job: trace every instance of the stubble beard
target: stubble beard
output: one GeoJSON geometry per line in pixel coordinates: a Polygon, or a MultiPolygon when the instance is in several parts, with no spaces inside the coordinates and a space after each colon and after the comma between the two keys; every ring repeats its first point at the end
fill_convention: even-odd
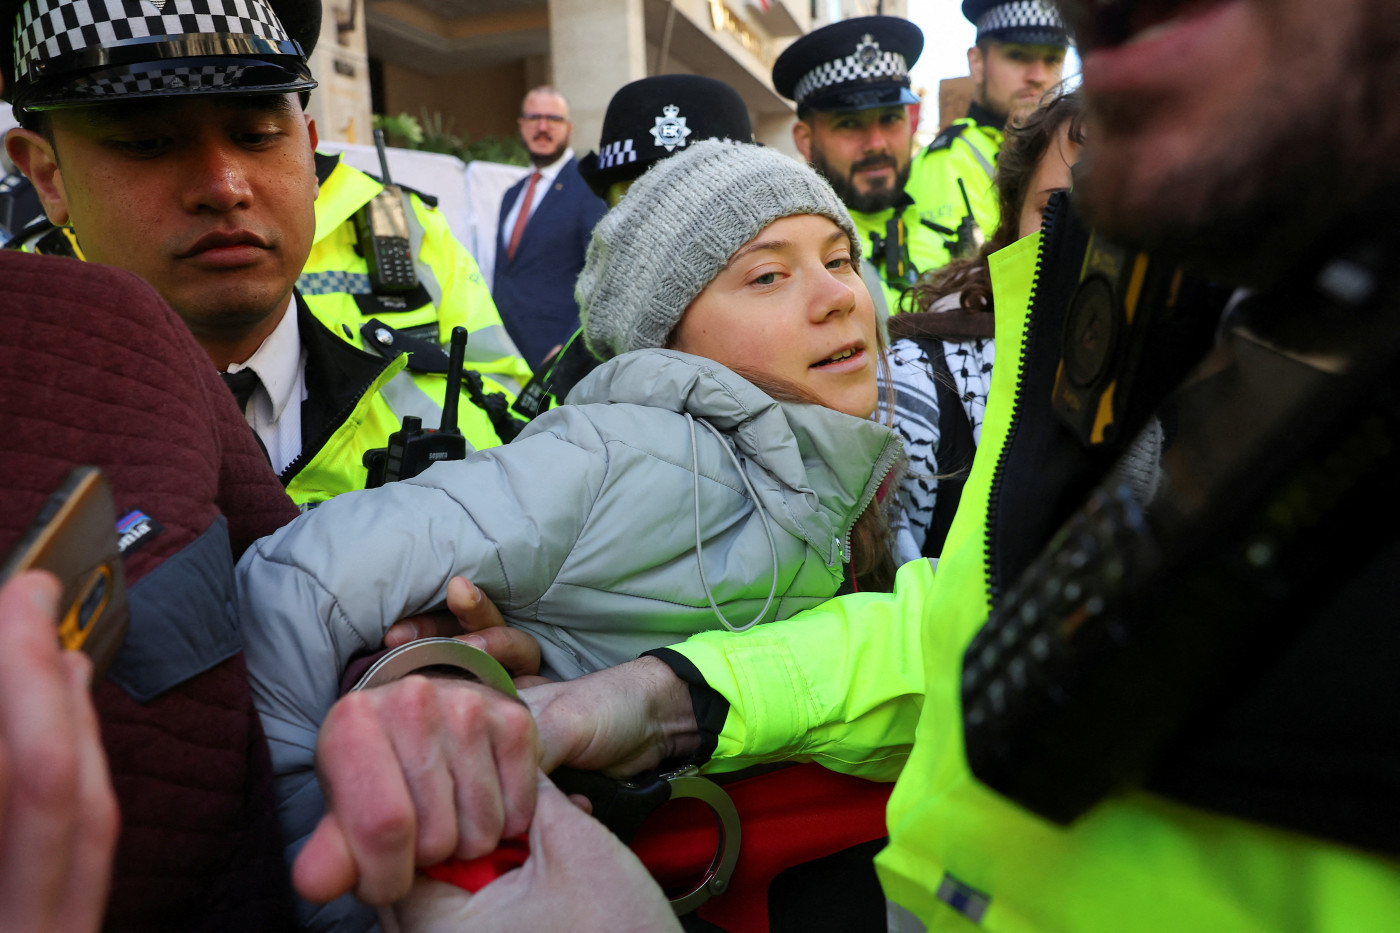
{"type": "Polygon", "coordinates": [[[810,165],[830,183],[835,193],[850,211],[861,213],[878,213],[892,207],[903,198],[905,186],[908,180],[912,160],[901,167],[896,164],[896,175],[891,187],[875,189],[864,192],[857,190],[854,179],[855,173],[866,160],[857,161],[844,176],[832,168],[819,149],[813,146],[809,158],[810,165]]]}
{"type": "MultiPolygon", "coordinates": [[[[1400,117],[1392,107],[1400,88],[1400,28],[1383,0],[1366,0],[1357,30],[1323,76],[1305,64],[1271,74],[1270,93],[1237,107],[1230,127],[1209,141],[1194,160],[1181,160],[1150,178],[1134,172],[1131,160],[1113,150],[1112,131],[1103,128],[1099,121],[1117,119],[1100,101],[1091,100],[1083,174],[1077,172],[1076,195],[1093,227],[1120,243],[1175,259],[1232,282],[1265,287],[1302,260],[1320,257],[1336,232],[1348,233],[1347,216],[1381,197],[1392,198],[1400,178],[1400,117]]],[[[1273,63],[1310,61],[1300,45],[1312,37],[1283,36],[1273,63]]]]}
{"type": "Polygon", "coordinates": [[[1000,120],[1003,126],[1007,124],[1012,114],[1009,114],[1007,108],[998,103],[991,100],[989,94],[990,81],[985,74],[975,97],[977,104],[989,113],[1000,120]]]}

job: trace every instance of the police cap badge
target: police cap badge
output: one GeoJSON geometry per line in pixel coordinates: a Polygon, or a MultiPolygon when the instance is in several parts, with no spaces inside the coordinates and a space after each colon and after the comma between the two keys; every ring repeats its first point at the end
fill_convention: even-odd
{"type": "Polygon", "coordinates": [[[711,78],[692,75],[659,75],[634,81],[619,89],[610,100],[603,122],[599,150],[580,159],[578,169],[592,190],[603,198],[612,184],[637,178],[656,161],[682,151],[702,139],[714,138],[751,143],[753,132],[748,110],[739,94],[727,84],[711,78]]]}

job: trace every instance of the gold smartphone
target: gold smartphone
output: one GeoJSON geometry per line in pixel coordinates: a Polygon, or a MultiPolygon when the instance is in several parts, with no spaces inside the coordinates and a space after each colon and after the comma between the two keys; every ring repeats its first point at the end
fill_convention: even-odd
{"type": "Polygon", "coordinates": [[[0,582],[29,569],[44,569],[57,576],[62,586],[58,635],[64,649],[85,651],[93,661],[95,684],[99,682],[118,653],[127,630],[128,610],[122,559],[119,553],[114,499],[106,476],[97,467],[81,466],[72,470],[48,500],[0,567],[0,582]]]}

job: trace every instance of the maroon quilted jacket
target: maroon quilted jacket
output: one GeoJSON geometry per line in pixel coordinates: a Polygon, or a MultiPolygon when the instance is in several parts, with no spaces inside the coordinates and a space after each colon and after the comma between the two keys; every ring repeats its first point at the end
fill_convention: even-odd
{"type": "Polygon", "coordinates": [[[107,928],[137,930],[269,930],[289,927],[289,890],[271,801],[266,744],[252,706],[232,603],[231,564],[247,545],[297,514],[211,364],[182,323],[146,284],[128,273],[79,262],[0,251],[0,553],[9,547],[74,464],[96,464],[112,481],[119,517],[128,516],[137,540],[124,553],[131,606],[131,626],[120,656],[95,696],[122,818],[107,928]]]}

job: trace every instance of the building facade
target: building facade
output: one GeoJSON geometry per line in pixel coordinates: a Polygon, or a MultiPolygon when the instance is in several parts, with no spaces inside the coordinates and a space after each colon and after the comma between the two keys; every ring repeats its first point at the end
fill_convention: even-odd
{"type": "Polygon", "coordinates": [[[323,140],[353,143],[370,143],[372,112],[434,120],[467,140],[515,136],[519,102],[531,87],[551,83],[569,98],[575,126],[573,147],[581,155],[596,147],[604,112],[613,93],[624,84],[652,74],[698,73],[730,83],[747,103],[759,141],[791,153],[792,105],[774,91],[769,77],[773,61],[794,38],[830,21],[875,13],[905,15],[905,0],[890,3],[858,0],[325,0],[322,38],[311,64],[321,85],[310,106],[323,140]]]}

